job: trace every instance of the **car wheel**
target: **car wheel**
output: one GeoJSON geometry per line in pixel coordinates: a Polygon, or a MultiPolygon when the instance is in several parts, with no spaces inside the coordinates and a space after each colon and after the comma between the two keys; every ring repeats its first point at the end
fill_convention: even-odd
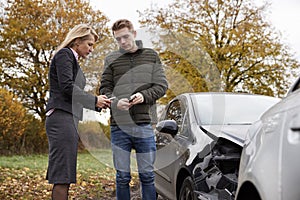
{"type": "Polygon", "coordinates": [[[189,176],[187,177],[186,177],[181,187],[179,195],[179,200],[196,200],[196,197],[194,191],[194,184],[191,177],[189,176]]]}

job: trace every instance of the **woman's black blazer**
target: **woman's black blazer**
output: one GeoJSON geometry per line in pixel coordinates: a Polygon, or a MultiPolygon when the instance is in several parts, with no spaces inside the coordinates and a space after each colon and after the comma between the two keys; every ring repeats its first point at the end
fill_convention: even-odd
{"type": "Polygon", "coordinates": [[[56,53],[51,61],[49,73],[48,77],[50,82],[50,96],[46,108],[46,112],[52,108],[59,109],[63,110],[72,114],[80,120],[82,120],[82,115],[83,107],[94,110],[96,109],[95,106],[97,99],[97,97],[84,91],[84,88],[86,84],[86,79],[71,49],[67,48],[63,48],[56,53]]]}

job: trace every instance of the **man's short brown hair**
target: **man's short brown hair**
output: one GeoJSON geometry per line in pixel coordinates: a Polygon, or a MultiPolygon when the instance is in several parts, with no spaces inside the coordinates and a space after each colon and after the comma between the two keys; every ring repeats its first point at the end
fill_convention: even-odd
{"type": "Polygon", "coordinates": [[[132,22],[126,19],[120,19],[118,20],[113,24],[112,29],[113,32],[124,28],[128,28],[130,30],[128,31],[133,31],[134,29],[132,22]]]}

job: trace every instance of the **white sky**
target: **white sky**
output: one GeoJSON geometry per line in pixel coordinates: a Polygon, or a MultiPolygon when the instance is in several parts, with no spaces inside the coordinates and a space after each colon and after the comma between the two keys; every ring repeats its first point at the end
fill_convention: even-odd
{"type": "MultiPolygon", "coordinates": [[[[282,33],[283,41],[287,44],[292,48],[292,52],[295,52],[298,60],[300,61],[300,0],[267,0],[272,4],[268,11],[270,12],[270,17],[271,21],[277,30],[278,30],[282,33]]],[[[91,5],[96,9],[100,10],[111,20],[109,26],[115,21],[121,18],[126,18],[133,22],[136,29],[140,28],[139,27],[138,20],[139,14],[138,16],[137,10],[142,11],[146,9],[151,7],[151,5],[167,6],[172,0],[112,0],[90,0],[91,5]]],[[[259,2],[262,2],[262,0],[255,0],[259,2]]]]}
{"type": "Polygon", "coordinates": [[[297,58],[300,62],[300,1],[298,0],[271,0],[272,4],[270,8],[271,14],[271,20],[276,29],[278,29],[282,34],[284,40],[292,49],[296,54],[297,58]]]}

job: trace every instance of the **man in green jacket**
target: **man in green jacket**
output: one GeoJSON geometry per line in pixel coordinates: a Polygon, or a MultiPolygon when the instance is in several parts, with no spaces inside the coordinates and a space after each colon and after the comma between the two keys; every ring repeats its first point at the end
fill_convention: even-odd
{"type": "Polygon", "coordinates": [[[136,33],[131,22],[125,19],[122,19],[115,22],[112,27],[113,35],[119,46],[119,50],[109,53],[105,59],[105,66],[101,80],[100,93],[115,98],[111,105],[111,118],[110,122],[111,128],[111,141],[112,145],[114,166],[116,170],[117,200],[130,200],[130,191],[129,184],[131,180],[130,169],[130,153],[133,148],[136,154],[138,169],[142,190],[142,200],[156,200],[156,193],[154,185],[154,179],[153,166],[155,159],[156,149],[154,132],[151,124],[150,109],[158,99],[165,95],[168,86],[165,74],[159,56],[153,49],[147,48],[143,48],[142,41],[135,41],[136,33]]]}

